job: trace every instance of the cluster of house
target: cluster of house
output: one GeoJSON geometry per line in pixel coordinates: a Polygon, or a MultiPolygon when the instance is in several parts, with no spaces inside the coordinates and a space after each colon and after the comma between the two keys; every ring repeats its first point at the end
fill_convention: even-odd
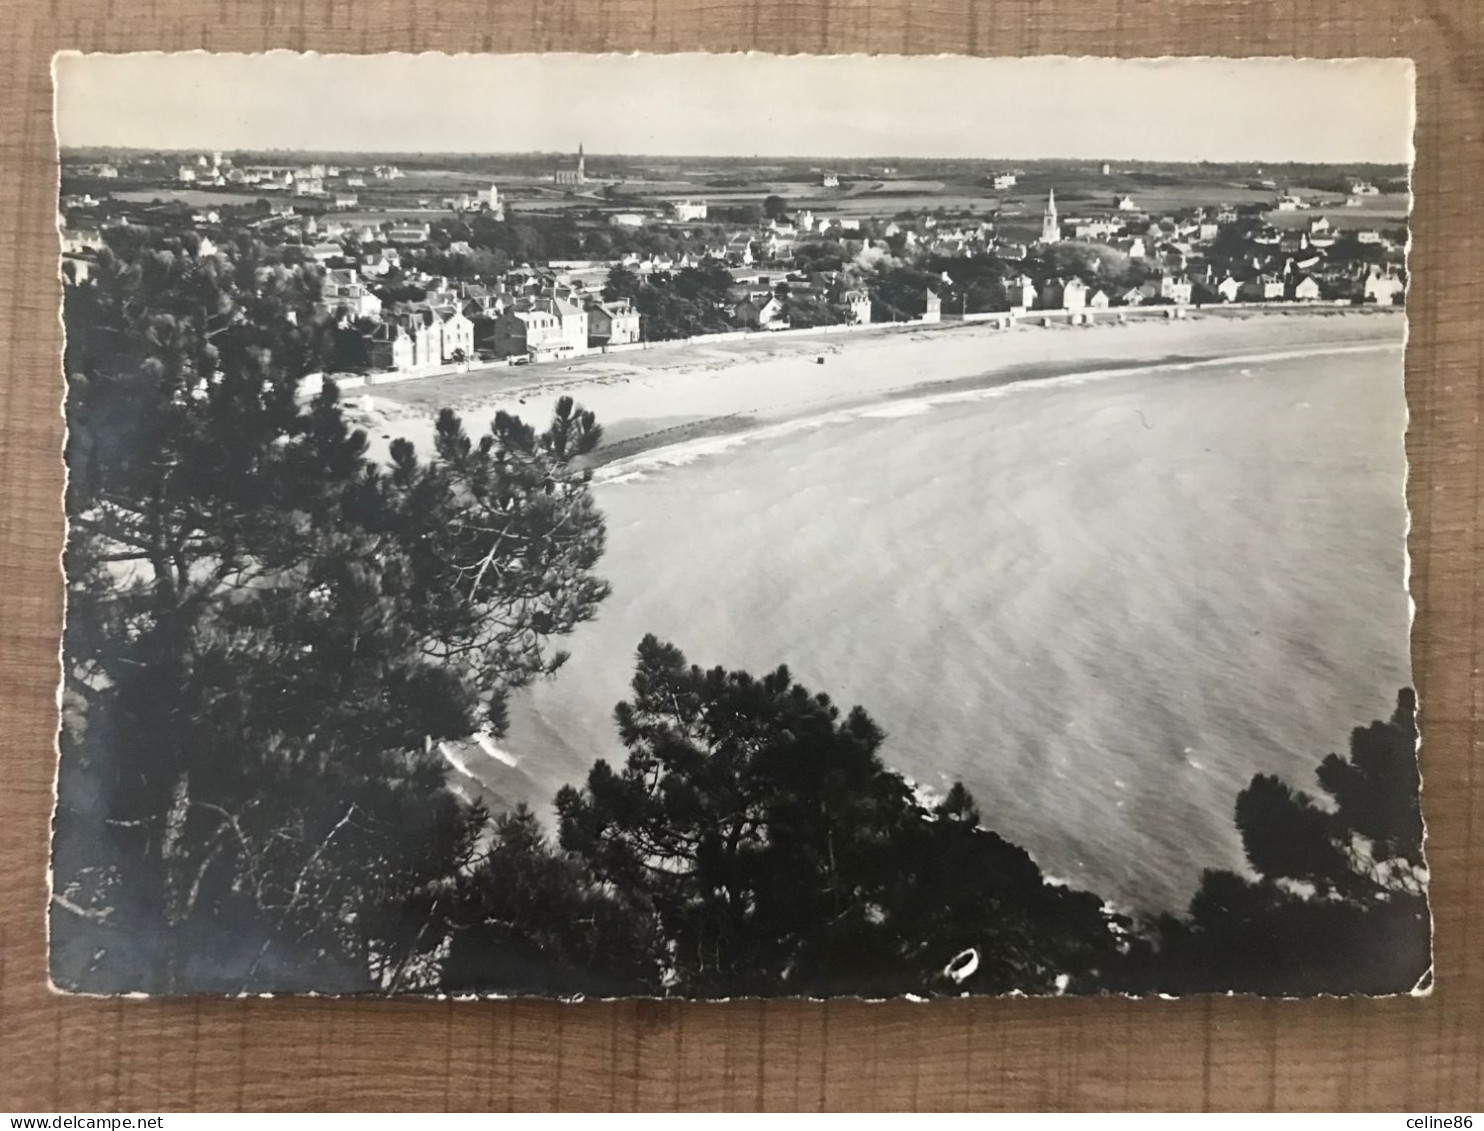
{"type": "Polygon", "coordinates": [[[641,317],[629,301],[605,301],[581,282],[547,269],[512,271],[494,285],[451,280],[438,276],[423,276],[423,298],[384,306],[362,272],[376,273],[395,249],[387,248],[356,267],[329,268],[323,280],[319,309],[364,333],[371,364],[377,369],[410,374],[472,361],[480,349],[498,356],[539,361],[569,357],[640,341],[641,317]]]}
{"type": "MultiPolygon", "coordinates": [[[[322,199],[339,208],[356,208],[358,203],[354,189],[365,187],[369,181],[392,181],[404,177],[403,171],[395,165],[379,164],[364,168],[352,168],[316,162],[298,165],[238,164],[231,155],[216,151],[210,154],[202,153],[161,171],[156,160],[145,159],[127,164],[126,173],[132,178],[154,182],[167,181],[184,187],[251,188],[256,191],[322,199]]],[[[121,170],[116,164],[96,163],[76,166],[77,174],[105,179],[119,179],[121,170]]],[[[497,207],[497,194],[491,193],[491,207],[497,207]]]]}
{"type": "Polygon", "coordinates": [[[865,288],[852,285],[839,271],[792,272],[779,276],[734,270],[727,312],[734,326],[775,331],[791,328],[788,314],[789,300],[823,302],[842,312],[848,325],[864,325],[872,322],[872,303],[870,294],[865,288]]]}
{"type": "Polygon", "coordinates": [[[493,352],[500,357],[526,357],[534,361],[574,356],[587,352],[637,343],[641,340],[641,316],[628,300],[603,301],[601,297],[573,284],[531,273],[512,287],[509,280],[477,297],[490,320],[493,352]]]}
{"type": "Polygon", "coordinates": [[[253,186],[262,191],[288,192],[301,196],[319,197],[330,195],[326,187],[326,181],[343,179],[347,187],[365,186],[365,175],[353,170],[342,171],[338,166],[315,163],[299,166],[237,165],[229,155],[216,151],[208,157],[205,153],[198,155],[194,162],[183,162],[178,167],[175,179],[179,184],[218,187],[234,186],[239,187],[253,186]]]}
{"type": "MultiPolygon", "coordinates": [[[[377,369],[405,373],[424,372],[472,360],[477,354],[534,361],[556,360],[642,341],[642,316],[628,300],[604,300],[596,281],[609,265],[573,264],[511,270],[496,282],[478,283],[418,274],[422,298],[387,305],[374,293],[375,280],[403,263],[398,248],[389,244],[364,253],[356,266],[327,266],[319,302],[320,310],[365,333],[371,364],[377,369]]],[[[841,311],[850,324],[868,324],[872,317],[872,298],[865,288],[851,285],[840,271],[768,273],[736,267],[726,306],[727,317],[737,327],[776,331],[789,328],[787,299],[826,302],[841,311]]]]}
{"type": "MultiPolygon", "coordinates": [[[[820,215],[803,208],[792,215],[770,218],[755,228],[734,230],[730,235],[695,252],[676,255],[627,253],[618,261],[641,274],[676,270],[713,259],[738,269],[791,261],[798,244],[813,237],[865,238],[869,221],[857,216],[820,215]]],[[[889,221],[878,230],[887,241],[900,237],[901,246],[908,252],[953,256],[980,254],[1015,247],[996,243],[994,224],[987,220],[953,223],[928,215],[909,221],[889,221]]],[[[610,213],[609,224],[618,227],[639,227],[655,217],[637,212],[610,213]]],[[[706,202],[684,201],[671,204],[671,212],[678,222],[682,210],[700,210],[695,219],[705,219],[706,202]]],[[[1021,246],[1015,258],[1025,253],[1021,246]]]]}
{"type": "MultiPolygon", "coordinates": [[[[1012,309],[1077,311],[1106,309],[1112,306],[1138,306],[1156,300],[1176,305],[1190,305],[1197,281],[1188,275],[1166,275],[1126,289],[1104,289],[1073,275],[1053,278],[1038,284],[1023,274],[1007,283],[1012,309]]],[[[1326,298],[1314,276],[1274,275],[1259,274],[1241,281],[1229,273],[1216,282],[1210,274],[1201,280],[1224,303],[1317,302],[1326,298]]],[[[1361,284],[1364,301],[1388,306],[1399,302],[1406,286],[1398,273],[1374,266],[1364,275],[1361,284]]]]}
{"type": "MultiPolygon", "coordinates": [[[[271,225],[276,236],[325,268],[321,309],[364,335],[372,366],[408,374],[459,365],[480,354],[535,360],[557,359],[641,341],[641,316],[631,303],[603,301],[599,287],[612,263],[520,268],[493,282],[459,282],[409,269],[405,252],[432,244],[432,224],[404,217],[378,224],[324,210],[320,200],[302,215],[288,199],[246,223],[255,231],[271,225]],[[385,304],[372,287],[394,271],[403,276],[397,286],[422,288],[418,299],[385,304]]],[[[1063,219],[1052,192],[1042,217],[1039,244],[1048,245],[1071,239],[1106,245],[1143,266],[1140,285],[1111,287],[1097,259],[1050,280],[1019,273],[1006,283],[1011,310],[1093,310],[1150,303],[1313,301],[1352,296],[1383,305],[1401,302],[1405,285],[1397,266],[1402,250],[1382,231],[1354,230],[1355,242],[1376,245],[1382,255],[1328,257],[1339,238],[1325,215],[1316,214],[1300,227],[1279,229],[1227,206],[1189,209],[1176,215],[1149,216],[1127,195],[1113,196],[1102,210],[1063,219]]],[[[888,221],[799,210],[726,235],[682,255],[626,253],[618,262],[642,275],[671,272],[713,261],[732,271],[726,313],[734,327],[788,329],[790,311],[803,301],[826,304],[853,325],[872,321],[872,294],[841,272],[795,270],[799,243],[818,236],[851,238],[906,258],[990,255],[1014,265],[1031,258],[1031,246],[1002,241],[991,219],[976,217],[952,220],[930,214],[888,221]]],[[[250,183],[321,192],[327,179],[350,187],[402,175],[393,165],[351,171],[315,163],[293,168],[240,167],[218,152],[180,167],[180,180],[201,183],[250,183]]],[[[84,282],[103,237],[95,228],[71,227],[62,230],[64,271],[72,282],[84,282]]],[[[707,201],[684,199],[652,212],[611,212],[609,224],[637,228],[656,218],[678,226],[707,220],[707,201]]],[[[457,210],[480,208],[503,214],[499,188],[443,201],[457,210]]],[[[575,161],[553,172],[559,184],[585,184],[585,159],[579,147],[575,161]]],[[[931,290],[925,295],[925,322],[942,318],[942,298],[931,290]]],[[[213,231],[220,218],[213,209],[195,215],[196,224],[213,231]]],[[[336,192],[332,203],[340,209],[356,208],[354,193],[336,192]]],[[[1014,171],[993,176],[996,189],[1014,187],[1014,171]]],[[[199,255],[215,251],[208,235],[198,230],[199,255]]],[[[1351,199],[1377,191],[1358,182],[1350,186],[1351,199]]],[[[84,209],[99,202],[87,197],[62,203],[84,209]]],[[[473,253],[468,243],[453,242],[448,251],[473,253]]],[[[1300,198],[1283,193],[1275,208],[1300,198]]]]}
{"type": "MultiPolygon", "coordinates": [[[[1359,180],[1351,180],[1342,206],[1352,208],[1360,207],[1364,204],[1365,198],[1379,195],[1380,190],[1373,184],[1359,180]]],[[[1295,191],[1281,193],[1274,205],[1275,211],[1288,212],[1309,210],[1315,207],[1315,201],[1295,191]]]]}
{"type": "MultiPolygon", "coordinates": [[[[1179,216],[1152,217],[1141,212],[1129,196],[1115,197],[1110,212],[1082,217],[1059,218],[1053,190],[1043,215],[1040,242],[1051,245],[1067,237],[1101,243],[1161,271],[1160,277],[1115,295],[1091,288],[1082,280],[1055,279],[1044,285],[1034,304],[1040,308],[1077,310],[1112,305],[1137,305],[1156,298],[1179,304],[1191,303],[1197,285],[1222,302],[1318,301],[1325,298],[1355,297],[1384,306],[1401,302],[1405,284],[1391,257],[1404,250],[1395,241],[1376,229],[1355,229],[1355,243],[1375,246],[1389,257],[1385,265],[1333,259],[1326,254],[1341,238],[1327,217],[1318,215],[1298,229],[1282,229],[1260,222],[1248,222],[1219,254],[1213,245],[1224,232],[1243,221],[1237,210],[1229,205],[1195,208],[1179,216]]],[[[1360,184],[1354,191],[1375,188],[1360,184]]]]}

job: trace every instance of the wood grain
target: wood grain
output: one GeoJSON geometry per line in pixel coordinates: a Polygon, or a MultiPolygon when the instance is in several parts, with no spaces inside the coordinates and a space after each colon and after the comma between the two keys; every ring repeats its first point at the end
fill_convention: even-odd
{"type": "Polygon", "coordinates": [[[6,34],[0,60],[0,169],[6,230],[0,260],[0,767],[0,1108],[31,1110],[430,1109],[1337,1109],[1478,1110],[1484,1067],[1484,791],[1478,775],[1482,697],[1478,551],[1481,527],[1480,382],[1484,359],[1484,13],[1475,0],[1311,0],[1303,4],[1249,0],[827,0],[805,4],[775,0],[547,0],[527,6],[504,0],[169,0],[0,0],[6,34]],[[1428,1000],[1272,1002],[1235,999],[945,1002],[933,1004],[454,1003],[308,1000],[107,1001],[57,997],[45,985],[46,842],[52,798],[62,526],[54,173],[49,58],[57,48],[257,50],[275,47],[329,51],[732,50],[995,54],[1412,56],[1420,68],[1409,380],[1415,671],[1423,708],[1425,796],[1437,931],[1437,989],[1428,1000]]]}

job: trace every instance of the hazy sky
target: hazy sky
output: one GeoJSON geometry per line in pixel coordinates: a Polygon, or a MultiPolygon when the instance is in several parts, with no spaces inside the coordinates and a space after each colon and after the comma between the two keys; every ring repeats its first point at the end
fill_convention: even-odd
{"type": "Polygon", "coordinates": [[[268,149],[510,152],[572,150],[581,142],[592,153],[1122,159],[1401,162],[1410,160],[1413,76],[1407,61],[991,59],[957,57],[701,55],[321,56],[276,52],[260,55],[160,54],[60,56],[56,65],[59,139],[66,146],[108,145],[168,149],[268,149]]]}

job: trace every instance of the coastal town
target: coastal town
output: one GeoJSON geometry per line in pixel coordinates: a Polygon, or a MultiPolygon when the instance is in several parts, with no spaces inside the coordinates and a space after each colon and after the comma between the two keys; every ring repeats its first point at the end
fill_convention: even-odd
{"type": "Polygon", "coordinates": [[[307,270],[318,279],[317,310],[336,330],[336,347],[325,368],[340,380],[369,383],[650,348],[658,343],[790,332],[839,332],[890,323],[1125,321],[1133,317],[1178,318],[1207,307],[1397,306],[1405,294],[1407,182],[1403,170],[1160,169],[1102,164],[909,169],[897,165],[659,168],[626,158],[591,159],[580,146],[574,154],[458,162],[355,155],[269,162],[250,154],[64,154],[59,220],[64,283],[88,287],[103,256],[149,247],[197,259],[236,255],[247,240],[270,262],[307,270]]]}
{"type": "Polygon", "coordinates": [[[48,930],[51,984],[68,993],[747,998],[1413,993],[1432,978],[1409,639],[1406,381],[1414,73],[1406,60],[1002,59],[933,56],[61,54],[57,55],[58,265],[65,387],[65,602],[48,930]]]}

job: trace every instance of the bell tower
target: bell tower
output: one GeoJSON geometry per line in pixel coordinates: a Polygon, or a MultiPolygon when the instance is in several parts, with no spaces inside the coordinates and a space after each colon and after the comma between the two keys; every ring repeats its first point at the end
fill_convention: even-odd
{"type": "Polygon", "coordinates": [[[1054,188],[1049,191],[1047,204],[1043,219],[1041,238],[1041,243],[1055,243],[1061,239],[1059,220],[1055,202],[1054,188]]]}

